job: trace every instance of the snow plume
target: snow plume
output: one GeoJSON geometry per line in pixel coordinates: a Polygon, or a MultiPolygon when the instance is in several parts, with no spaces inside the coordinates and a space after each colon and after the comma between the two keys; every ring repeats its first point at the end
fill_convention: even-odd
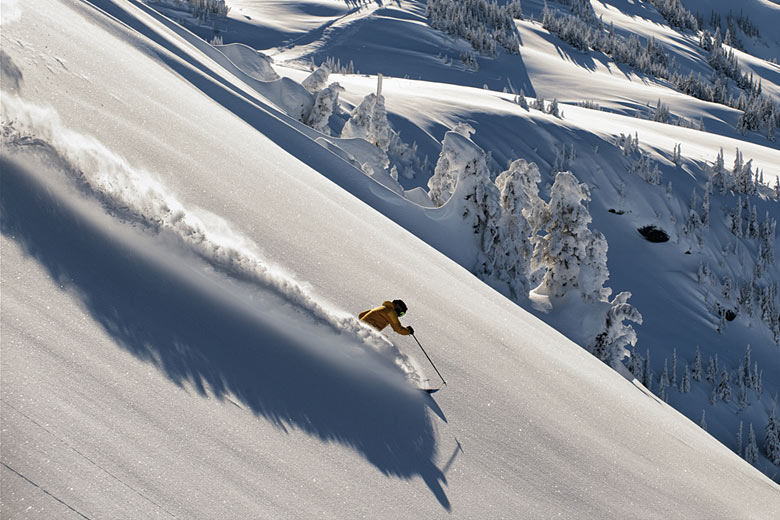
{"type": "Polygon", "coordinates": [[[334,329],[378,351],[391,359],[413,380],[419,379],[408,358],[404,356],[386,339],[351,315],[332,309],[309,293],[304,286],[280,268],[265,261],[254,242],[231,229],[230,224],[220,217],[205,210],[187,207],[173,195],[167,187],[150,173],[134,167],[94,138],[68,129],[53,109],[33,105],[15,96],[3,92],[0,102],[0,120],[2,127],[0,142],[3,146],[49,146],[67,163],[69,172],[80,189],[98,200],[109,213],[155,234],[171,235],[182,243],[185,248],[223,274],[254,284],[261,288],[272,291],[334,329]]]}

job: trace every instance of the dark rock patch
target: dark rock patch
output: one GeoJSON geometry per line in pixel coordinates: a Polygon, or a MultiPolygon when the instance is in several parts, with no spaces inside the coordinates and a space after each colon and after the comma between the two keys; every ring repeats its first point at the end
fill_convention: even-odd
{"type": "Polygon", "coordinates": [[[650,225],[638,228],[638,232],[647,240],[654,243],[660,243],[665,242],[669,240],[669,235],[663,230],[655,226],[650,225]]]}

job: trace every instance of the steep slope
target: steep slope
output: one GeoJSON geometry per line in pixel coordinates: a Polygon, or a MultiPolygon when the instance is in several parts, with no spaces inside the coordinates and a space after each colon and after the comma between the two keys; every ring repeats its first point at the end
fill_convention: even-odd
{"type": "MultiPolygon", "coordinates": [[[[634,326],[640,339],[633,356],[652,372],[641,379],[658,393],[664,377],[678,387],[686,366],[694,367],[697,351],[701,351],[703,368],[712,363],[715,374],[695,383],[691,392],[667,391],[663,397],[697,423],[706,414],[710,431],[733,450],[743,454],[749,427],[756,428],[759,446],[764,446],[763,430],[778,402],[775,396],[780,389],[776,334],[758,316],[775,316],[776,312],[738,308],[757,271],[758,242],[729,228],[740,203],[744,219],[771,223],[780,217],[776,198],[765,185],[755,197],[723,189],[709,196],[707,231],[690,232],[691,210],[701,218],[704,192],[711,191],[712,168],[721,149],[729,171],[740,152],[770,188],[777,182],[779,159],[776,143],[755,131],[743,136],[735,128],[741,111],[691,97],[675,89],[672,84],[616,63],[603,53],[579,51],[527,18],[539,18],[543,2],[523,2],[527,20],[516,22],[521,43],[519,55],[478,56],[478,71],[459,62],[457,53],[470,44],[427,27],[422,2],[364,11],[311,42],[281,50],[275,57],[290,66],[326,56],[355,62],[359,70],[424,78],[429,81],[396,78],[384,80],[385,105],[397,130],[429,157],[437,156],[443,132],[466,121],[476,130],[472,140],[490,154],[494,177],[517,157],[536,162],[542,171],[543,196],[554,180],[554,167],[570,170],[591,189],[593,227],[606,235],[609,245],[610,286],[615,293],[628,289],[645,322],[634,326]],[[553,92],[560,102],[561,118],[517,106],[514,94],[495,92],[503,88],[543,95],[553,92]],[[636,230],[647,225],[657,225],[671,233],[671,244],[655,245],[644,241],[636,230]],[[755,377],[764,379],[755,390],[740,395],[740,366],[748,357],[755,377]],[[658,100],[671,109],[670,125],[652,120],[658,100]],[[651,182],[635,169],[644,159],[661,174],[651,182]],[[723,369],[727,372],[732,397],[717,398],[723,369]],[[624,147],[627,134],[638,138],[640,146],[631,153],[624,147]],[[490,89],[463,87],[484,85],[490,89]]],[[[619,1],[586,4],[618,33],[659,41],[685,74],[689,71],[708,77],[712,71],[696,34],[674,30],[649,2],[634,3],[619,1]]],[[[588,349],[593,344],[595,317],[574,305],[538,315],[588,349]]],[[[470,270],[475,268],[479,246],[473,234],[471,248],[445,241],[432,242],[414,221],[403,225],[470,270]]],[[[777,100],[776,64],[736,51],[742,69],[759,74],[765,95],[777,100]]],[[[373,76],[332,75],[345,89],[341,97],[353,106],[377,87],[373,76]]],[[[757,286],[776,287],[780,279],[777,263],[772,260],[757,286]]],[[[405,187],[426,186],[430,172],[420,171],[414,179],[399,179],[405,187]]],[[[776,479],[777,466],[759,456],[758,466],[776,479]]],[[[459,217],[445,206],[439,218],[457,226],[459,217]]],[[[309,73],[279,66],[280,73],[301,80],[309,73]]],[[[348,116],[345,111],[332,117],[334,133],[348,116]]],[[[769,8],[763,15],[771,20],[777,15],[769,8]]],[[[381,211],[400,222],[396,213],[381,211]]],[[[528,301],[518,302],[533,311],[528,301]]]]}
{"type": "Polygon", "coordinates": [[[3,70],[19,74],[3,75],[2,240],[2,510],[11,516],[98,517],[448,517],[538,517],[623,518],[641,511],[645,517],[773,517],[780,506],[779,488],[675,411],[623,378],[359,199],[365,200],[432,235],[443,229],[423,221],[423,210],[382,188],[310,139],[305,130],[269,105],[245,83],[164,26],[136,2],[33,2],[20,4],[21,18],[2,28],[3,70]],[[349,325],[348,315],[396,295],[410,303],[408,319],[451,384],[433,400],[416,392],[394,360],[419,353],[403,337],[396,342],[401,353],[349,325]],[[339,187],[310,166],[317,165],[360,198],[339,187]]]}

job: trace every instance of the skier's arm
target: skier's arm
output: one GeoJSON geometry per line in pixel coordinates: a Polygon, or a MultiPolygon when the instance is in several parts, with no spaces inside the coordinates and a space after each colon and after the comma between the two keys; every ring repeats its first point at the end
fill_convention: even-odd
{"type": "Polygon", "coordinates": [[[394,331],[399,334],[404,335],[408,335],[412,332],[406,327],[402,326],[395,311],[389,311],[388,314],[390,319],[390,323],[394,331]]]}

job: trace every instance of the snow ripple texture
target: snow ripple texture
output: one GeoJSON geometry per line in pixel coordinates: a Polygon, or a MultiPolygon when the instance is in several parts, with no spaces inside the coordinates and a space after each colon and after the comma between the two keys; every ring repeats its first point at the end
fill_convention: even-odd
{"type": "Polygon", "coordinates": [[[314,318],[326,323],[336,331],[342,333],[392,359],[413,383],[421,379],[411,361],[383,336],[347,313],[333,309],[310,294],[305,287],[282,269],[263,259],[256,244],[231,228],[229,223],[217,215],[199,208],[187,207],[173,195],[167,187],[149,172],[135,168],[92,136],[81,134],[66,127],[54,109],[34,105],[4,91],[0,99],[2,122],[2,144],[8,147],[49,146],[67,163],[69,172],[83,192],[98,199],[107,212],[123,220],[140,226],[148,232],[171,234],[182,242],[185,247],[220,272],[274,292],[292,304],[307,311],[314,318]]]}

